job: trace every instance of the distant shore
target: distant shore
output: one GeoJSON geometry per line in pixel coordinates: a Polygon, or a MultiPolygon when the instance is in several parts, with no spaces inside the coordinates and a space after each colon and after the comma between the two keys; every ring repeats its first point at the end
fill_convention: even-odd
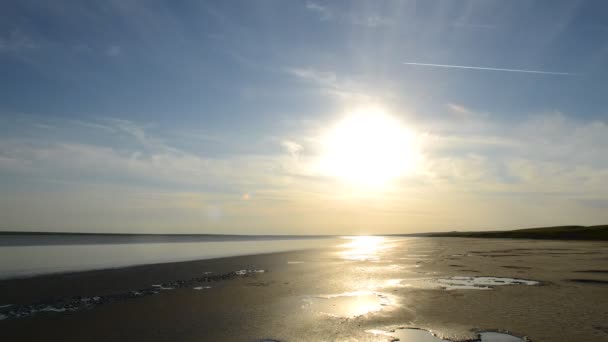
{"type": "Polygon", "coordinates": [[[219,234],[144,234],[122,233],[88,233],[66,232],[38,232],[28,231],[24,232],[14,231],[0,231],[0,246],[21,246],[44,245],[76,245],[99,244],[155,243],[203,242],[244,241],[267,240],[291,240],[335,238],[335,236],[325,235],[241,235],[219,234]]]}

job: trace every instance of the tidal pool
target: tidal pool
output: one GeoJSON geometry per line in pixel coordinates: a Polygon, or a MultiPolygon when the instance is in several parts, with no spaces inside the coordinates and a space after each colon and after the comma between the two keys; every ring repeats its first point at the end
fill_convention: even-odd
{"type": "MultiPolygon", "coordinates": [[[[405,328],[401,329],[397,329],[393,332],[378,330],[368,330],[367,332],[377,335],[382,335],[394,338],[394,341],[411,342],[455,342],[448,340],[442,339],[434,335],[430,332],[426,330],[413,328],[405,328]]],[[[509,334],[494,332],[480,332],[475,342],[525,342],[526,340],[509,334]]]]}
{"type": "Polygon", "coordinates": [[[196,286],[198,287],[193,287],[194,290],[199,290],[210,289],[213,287],[209,286],[196,286]]]}
{"type": "Polygon", "coordinates": [[[512,278],[494,277],[487,277],[483,276],[479,277],[465,276],[455,276],[455,277],[435,279],[435,283],[447,290],[464,289],[490,289],[495,286],[516,285],[539,285],[538,281],[512,278]]]}
{"type": "Polygon", "coordinates": [[[533,280],[522,279],[502,277],[480,276],[455,276],[451,277],[445,278],[421,279],[415,279],[407,283],[407,285],[426,287],[438,287],[447,290],[491,290],[495,286],[518,285],[526,285],[531,286],[540,284],[540,282],[533,280]]]}

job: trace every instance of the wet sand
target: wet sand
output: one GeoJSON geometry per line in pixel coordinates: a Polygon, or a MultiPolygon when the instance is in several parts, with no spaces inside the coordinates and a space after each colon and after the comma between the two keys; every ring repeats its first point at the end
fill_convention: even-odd
{"type": "Polygon", "coordinates": [[[148,296],[118,296],[116,300],[71,312],[39,312],[29,317],[0,319],[0,330],[7,341],[127,341],[254,341],[268,339],[283,341],[389,341],[395,337],[369,331],[390,331],[404,326],[429,330],[442,339],[457,340],[475,339],[479,331],[502,331],[534,341],[608,341],[608,242],[594,242],[448,238],[356,239],[345,246],[315,250],[134,267],[130,268],[54,275],[0,282],[0,313],[39,302],[52,304],[63,298],[83,297],[90,298],[131,293],[135,290],[163,287],[148,296]],[[471,288],[445,288],[455,280],[458,286],[468,279],[476,280],[471,288]],[[520,280],[513,284],[503,284],[504,278],[520,280]],[[498,277],[494,278],[467,278],[462,277],[498,277]]]}

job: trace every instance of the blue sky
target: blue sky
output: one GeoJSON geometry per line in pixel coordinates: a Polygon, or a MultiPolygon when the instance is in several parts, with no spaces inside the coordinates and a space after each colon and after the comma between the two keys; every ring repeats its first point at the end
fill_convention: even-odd
{"type": "Polygon", "coordinates": [[[602,1],[107,1],[102,3],[69,1],[4,1],[0,6],[0,182],[0,230],[268,233],[363,233],[502,228],[558,224],[599,224],[608,222],[608,156],[608,99],[605,85],[608,78],[608,4],[602,1]],[[323,152],[320,134],[347,113],[367,107],[382,107],[416,134],[421,160],[415,172],[405,175],[381,191],[364,190],[315,171],[314,162],[323,152]],[[525,73],[403,64],[416,63],[540,71],[548,73],[525,73]]]}

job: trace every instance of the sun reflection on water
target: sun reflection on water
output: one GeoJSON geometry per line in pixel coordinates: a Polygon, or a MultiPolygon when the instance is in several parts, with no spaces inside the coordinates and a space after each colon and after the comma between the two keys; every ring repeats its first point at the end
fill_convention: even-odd
{"type": "Polygon", "coordinates": [[[357,291],[353,292],[308,298],[305,307],[316,312],[335,317],[355,317],[364,315],[386,309],[393,303],[388,295],[369,291],[357,291]]]}
{"type": "Polygon", "coordinates": [[[376,261],[380,259],[379,254],[382,251],[390,247],[387,243],[387,239],[379,236],[353,236],[351,237],[345,237],[351,241],[339,246],[346,249],[346,250],[340,252],[341,257],[348,260],[365,261],[376,261]]]}

